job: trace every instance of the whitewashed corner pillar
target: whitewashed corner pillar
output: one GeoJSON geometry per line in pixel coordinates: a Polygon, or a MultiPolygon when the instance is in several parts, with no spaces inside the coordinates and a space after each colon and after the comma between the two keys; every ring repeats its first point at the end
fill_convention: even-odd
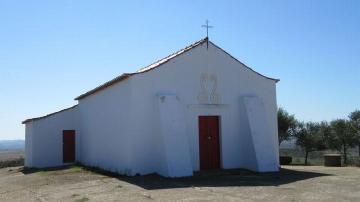
{"type": "Polygon", "coordinates": [[[270,128],[268,124],[265,107],[261,99],[257,97],[246,97],[243,99],[245,105],[248,121],[250,129],[252,142],[254,147],[257,165],[257,170],[255,171],[262,172],[270,172],[279,170],[278,159],[277,150],[276,152],[277,147],[274,142],[273,135],[270,128]]]}
{"type": "Polygon", "coordinates": [[[157,97],[160,115],[160,129],[161,135],[163,142],[165,161],[167,173],[162,174],[169,177],[175,177],[192,176],[193,174],[190,153],[190,147],[187,134],[186,133],[186,123],[185,118],[184,109],[180,102],[179,98],[174,94],[158,94],[157,97]]]}

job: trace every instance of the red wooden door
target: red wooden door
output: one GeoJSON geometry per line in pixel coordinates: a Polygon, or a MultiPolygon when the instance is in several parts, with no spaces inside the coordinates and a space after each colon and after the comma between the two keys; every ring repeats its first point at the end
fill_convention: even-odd
{"type": "Polygon", "coordinates": [[[75,161],[75,131],[73,130],[64,130],[63,133],[63,162],[66,163],[70,163],[75,161]]]}
{"type": "Polygon", "coordinates": [[[216,169],[220,168],[220,158],[219,123],[219,117],[217,116],[199,116],[199,142],[200,164],[200,170],[212,169],[216,169]]]}

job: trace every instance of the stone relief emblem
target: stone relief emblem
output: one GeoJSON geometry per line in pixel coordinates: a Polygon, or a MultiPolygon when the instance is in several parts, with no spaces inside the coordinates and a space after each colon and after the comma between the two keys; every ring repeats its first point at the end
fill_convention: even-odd
{"type": "Polygon", "coordinates": [[[201,89],[198,95],[198,99],[199,103],[204,104],[220,104],[220,94],[217,92],[218,84],[217,76],[214,74],[203,73],[200,77],[200,87],[201,89]]]}
{"type": "Polygon", "coordinates": [[[208,75],[204,73],[202,75],[201,73],[200,80],[200,84],[201,90],[198,95],[198,99],[199,103],[204,103],[204,104],[208,103],[208,95],[206,87],[206,82],[208,79],[208,75]]]}

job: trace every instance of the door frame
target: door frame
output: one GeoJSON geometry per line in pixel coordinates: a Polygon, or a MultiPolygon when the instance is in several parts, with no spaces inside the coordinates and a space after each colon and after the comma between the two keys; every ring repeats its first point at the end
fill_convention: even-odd
{"type": "Polygon", "coordinates": [[[199,171],[201,171],[201,162],[200,149],[201,151],[200,144],[200,117],[218,117],[218,136],[219,142],[218,140],[219,146],[219,169],[223,169],[223,161],[222,152],[223,154],[222,146],[222,116],[219,114],[200,114],[196,116],[197,118],[197,124],[198,128],[197,132],[198,140],[198,155],[199,159],[198,161],[199,171]]]}

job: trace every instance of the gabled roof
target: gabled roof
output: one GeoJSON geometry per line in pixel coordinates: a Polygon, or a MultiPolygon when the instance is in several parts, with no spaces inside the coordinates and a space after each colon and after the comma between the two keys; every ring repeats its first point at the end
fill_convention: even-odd
{"type": "Polygon", "coordinates": [[[192,44],[166,57],[159,60],[154,63],[147,66],[133,73],[125,73],[101,85],[79,96],[75,98],[75,100],[79,100],[84,98],[101,90],[108,87],[129,77],[133,75],[143,73],[151,70],[157,67],[182,54],[192,49],[197,46],[202,44],[207,41],[207,38],[205,38],[192,44]]]}
{"type": "MultiPolygon", "coordinates": [[[[128,78],[132,76],[133,75],[144,73],[156,68],[176,57],[206,42],[210,43],[216,47],[221,50],[229,56],[250,70],[259,75],[263,77],[274,81],[278,83],[279,79],[275,79],[273,78],[267,77],[257,72],[243,63],[241,62],[237,59],[215,44],[208,40],[208,38],[204,38],[174,53],[169,55],[166,57],[159,60],[154,63],[147,66],[133,73],[125,73],[89,91],[75,98],[75,100],[79,100],[84,98],[95,93],[104,89],[111,86],[112,85],[128,78]]],[[[21,123],[25,124],[29,122],[38,120],[46,118],[61,112],[69,110],[74,108],[78,105],[74,105],[74,106],[40,117],[35,118],[27,119],[21,123]]]]}
{"type": "Polygon", "coordinates": [[[77,105],[74,105],[74,106],[67,108],[61,110],[53,113],[47,114],[47,115],[35,118],[33,118],[27,119],[22,122],[22,124],[25,124],[29,122],[38,120],[46,118],[62,112],[75,108],[77,105]]]}
{"type": "Polygon", "coordinates": [[[241,64],[253,72],[259,75],[260,76],[270,80],[272,80],[276,82],[279,82],[280,80],[281,79],[277,79],[265,76],[266,75],[261,74],[258,72],[254,70],[242,62],[240,61],[236,58],[230,54],[229,53],[218,46],[210,41],[209,41],[210,43],[222,51],[230,57],[237,61],[237,62],[241,64]]]}
{"type": "Polygon", "coordinates": [[[89,91],[75,98],[75,100],[80,100],[86,97],[104,89],[112,85],[128,78],[134,75],[144,73],[156,68],[166,63],[176,57],[200,45],[206,42],[208,42],[212,44],[218,48],[223,51],[231,57],[252,71],[259,75],[268,79],[273,80],[277,82],[280,80],[267,77],[255,71],[241,62],[219,47],[213,43],[209,41],[207,37],[205,38],[200,40],[164,58],[159,60],[154,63],[147,66],[133,73],[125,73],[89,91]]]}

